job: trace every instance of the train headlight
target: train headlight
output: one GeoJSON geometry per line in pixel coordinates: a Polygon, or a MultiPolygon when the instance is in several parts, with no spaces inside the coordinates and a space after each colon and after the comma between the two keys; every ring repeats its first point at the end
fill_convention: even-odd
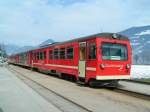
{"type": "Polygon", "coordinates": [[[128,70],[130,68],[130,64],[127,64],[126,67],[128,70]]]}
{"type": "Polygon", "coordinates": [[[112,36],[113,39],[117,39],[118,37],[116,33],[115,32],[112,36]]]}
{"type": "Polygon", "coordinates": [[[105,67],[105,65],[104,64],[100,64],[100,66],[103,70],[105,67]]]}

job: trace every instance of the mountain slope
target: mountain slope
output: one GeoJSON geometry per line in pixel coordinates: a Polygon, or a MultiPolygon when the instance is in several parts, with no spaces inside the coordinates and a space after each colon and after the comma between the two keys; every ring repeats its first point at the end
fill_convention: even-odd
{"type": "Polygon", "coordinates": [[[18,50],[16,49],[19,49],[21,47],[16,45],[10,44],[6,44],[4,47],[5,50],[8,55],[10,55],[14,53],[14,52],[18,50]]]}
{"type": "MultiPolygon", "coordinates": [[[[150,64],[150,25],[146,26],[134,27],[132,27],[123,31],[119,32],[121,34],[128,36],[131,42],[132,48],[132,52],[133,64],[150,64]]],[[[26,51],[30,49],[42,47],[50,44],[55,43],[52,39],[49,39],[36,46],[27,46],[21,47],[14,45],[6,45],[6,50],[7,54],[18,53],[18,52],[22,52],[26,51]]]]}
{"type": "Polygon", "coordinates": [[[11,44],[9,44],[5,45],[5,50],[8,55],[9,55],[13,54],[27,51],[33,49],[41,47],[54,43],[55,41],[51,39],[49,39],[36,46],[23,46],[23,47],[11,44]]]}
{"type": "Polygon", "coordinates": [[[121,32],[118,33],[128,36],[131,42],[132,47],[133,63],[136,64],[150,64],[150,24],[149,26],[135,27],[130,28],[125,30],[121,32]]]}

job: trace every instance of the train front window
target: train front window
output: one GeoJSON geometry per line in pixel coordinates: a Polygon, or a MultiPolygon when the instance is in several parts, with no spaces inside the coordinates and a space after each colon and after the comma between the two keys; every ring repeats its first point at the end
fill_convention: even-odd
{"type": "Polygon", "coordinates": [[[102,59],[105,60],[127,60],[127,46],[123,44],[112,43],[104,42],[106,43],[102,43],[102,59]]]}

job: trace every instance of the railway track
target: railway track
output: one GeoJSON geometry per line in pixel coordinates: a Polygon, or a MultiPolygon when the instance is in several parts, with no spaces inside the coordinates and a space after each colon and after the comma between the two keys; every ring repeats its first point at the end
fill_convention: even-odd
{"type": "MultiPolygon", "coordinates": [[[[149,93],[148,93],[141,91],[137,91],[131,88],[127,89],[128,88],[124,87],[120,84],[119,85],[116,89],[115,87],[115,91],[116,91],[129,95],[140,98],[147,100],[149,100],[150,102],[150,90],[149,92],[149,93]]],[[[131,80],[123,80],[120,82],[124,82],[132,84],[135,84],[138,85],[136,84],[140,85],[138,84],[148,86],[150,85],[149,83],[142,82],[131,80]]]]}
{"type": "Polygon", "coordinates": [[[150,101],[150,95],[137,92],[128,90],[121,88],[118,87],[114,89],[114,91],[122,93],[128,95],[138,98],[139,98],[150,101]]]}
{"type": "Polygon", "coordinates": [[[123,80],[129,82],[144,84],[149,85],[150,85],[150,83],[146,82],[144,82],[136,80],[123,80]]]}
{"type": "MultiPolygon", "coordinates": [[[[8,68],[18,73],[19,74],[20,74],[27,79],[30,80],[36,84],[42,87],[42,88],[46,89],[51,92],[60,97],[68,101],[69,102],[70,102],[75,105],[81,108],[87,112],[92,112],[92,110],[86,109],[88,108],[81,106],[83,105],[80,105],[77,103],[65,97],[58,93],[57,93],[54,91],[42,85],[36,81],[26,76],[22,73],[21,73],[14,69],[10,68],[8,68]]],[[[113,90],[113,91],[128,95],[133,96],[137,98],[139,98],[150,101],[150,95],[148,94],[144,94],[139,92],[128,90],[124,88],[121,86],[118,87],[114,89],[113,90]]],[[[137,82],[131,82],[134,83],[139,83],[137,82]]]]}
{"type": "Polygon", "coordinates": [[[9,67],[8,66],[8,70],[16,74],[17,73],[18,75],[16,75],[19,79],[23,80],[26,84],[38,93],[47,100],[55,106],[60,110],[63,112],[92,112],[94,111],[90,110],[83,106],[78,104],[78,103],[75,102],[66,97],[62,96],[61,94],[57,93],[49,88],[46,87],[34,80],[33,80],[30,78],[26,76],[22,73],[21,73],[16,70],[9,67]],[[38,90],[40,88],[43,92],[43,88],[47,93],[51,94],[49,96],[45,96],[49,94],[45,94],[45,95],[38,90]],[[36,84],[36,88],[35,86],[36,84]],[[20,74],[20,77],[19,75],[20,74]],[[58,101],[60,102],[57,102],[58,101]],[[70,110],[71,109],[73,110],[70,110]]]}

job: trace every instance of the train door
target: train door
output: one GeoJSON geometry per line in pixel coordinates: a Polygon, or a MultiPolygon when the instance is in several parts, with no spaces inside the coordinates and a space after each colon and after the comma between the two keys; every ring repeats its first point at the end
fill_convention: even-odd
{"type": "Polygon", "coordinates": [[[79,78],[81,78],[85,79],[86,75],[86,42],[80,42],[79,45],[79,65],[78,66],[79,78]]]}

